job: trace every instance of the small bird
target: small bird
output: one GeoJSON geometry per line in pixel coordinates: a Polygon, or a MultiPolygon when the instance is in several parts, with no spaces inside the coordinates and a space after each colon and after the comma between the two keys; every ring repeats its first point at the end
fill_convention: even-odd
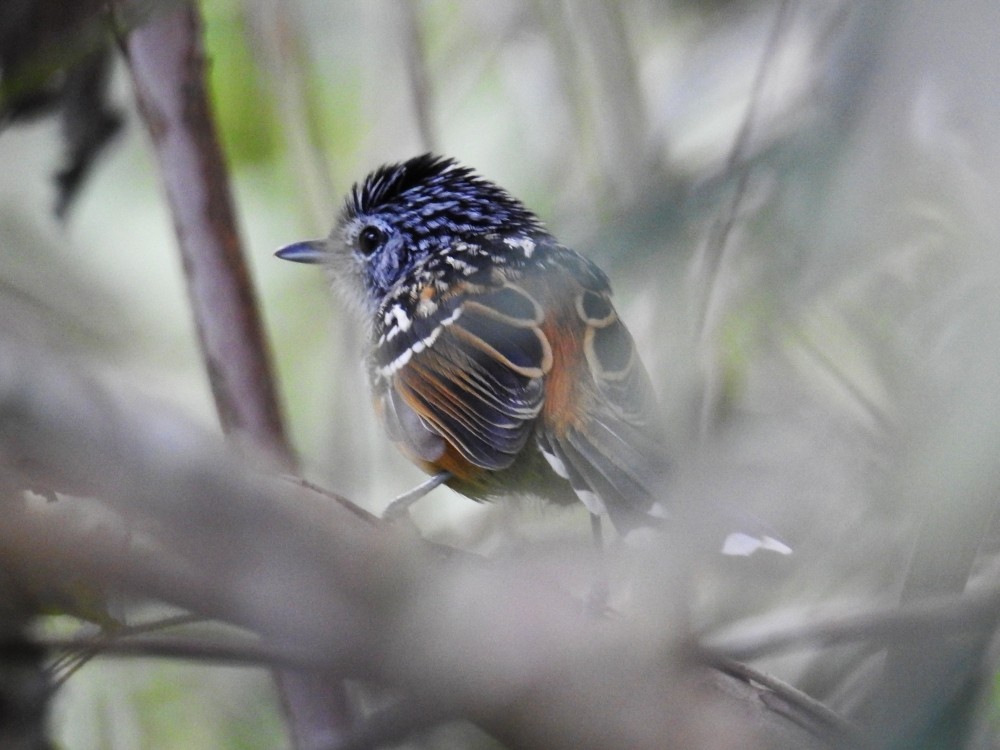
{"type": "Polygon", "coordinates": [[[653,390],[630,333],[615,312],[608,278],[592,261],[558,242],[533,213],[511,194],[450,159],[428,154],[379,168],[351,189],[336,227],[327,239],[295,243],[276,252],[277,257],[297,262],[326,264],[343,295],[349,299],[366,327],[369,345],[366,361],[375,408],[390,437],[431,479],[389,507],[400,507],[442,482],[475,500],[528,493],[562,505],[580,499],[596,520],[606,514],[620,534],[660,521],[666,514],[661,501],[670,467],[653,390]]]}

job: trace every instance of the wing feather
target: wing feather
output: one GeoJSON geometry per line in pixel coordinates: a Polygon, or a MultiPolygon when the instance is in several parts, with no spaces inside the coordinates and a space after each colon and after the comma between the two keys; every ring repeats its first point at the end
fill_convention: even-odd
{"type": "MultiPolygon", "coordinates": [[[[544,377],[552,363],[550,346],[539,327],[543,316],[537,303],[520,288],[510,282],[491,287],[460,285],[444,300],[415,307],[417,317],[380,338],[382,351],[376,356],[386,392],[402,400],[419,418],[426,431],[447,441],[465,460],[482,469],[497,470],[510,466],[526,444],[543,403],[544,377]]],[[[395,432],[410,444],[415,443],[413,432],[399,429],[395,432]]]]}
{"type": "Polygon", "coordinates": [[[593,495],[599,496],[619,531],[655,521],[649,514],[663,497],[669,466],[657,416],[656,401],[649,378],[636,352],[632,337],[619,319],[611,301],[610,290],[602,274],[587,272],[587,266],[573,275],[573,294],[565,294],[564,309],[547,330],[551,337],[571,338],[581,343],[576,346],[556,347],[557,361],[553,366],[572,373],[574,377],[552,380],[551,402],[560,406],[545,420],[542,431],[543,446],[561,463],[576,493],[589,508],[594,504],[593,495]],[[573,405],[571,418],[566,418],[567,405],[573,405]],[[571,389],[569,393],[558,393],[559,389],[571,389]]]}

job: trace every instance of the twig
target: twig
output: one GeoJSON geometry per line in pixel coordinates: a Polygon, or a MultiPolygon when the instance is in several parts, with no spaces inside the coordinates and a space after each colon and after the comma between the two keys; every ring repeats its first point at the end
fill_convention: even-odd
{"type": "Polygon", "coordinates": [[[750,681],[766,688],[813,719],[818,723],[835,732],[840,739],[850,741],[852,745],[860,745],[864,742],[861,729],[823,704],[802,691],[775,676],[741,662],[727,658],[709,655],[708,663],[734,676],[750,681]]]}
{"type": "MultiPolygon", "coordinates": [[[[717,310],[721,304],[723,270],[727,264],[730,239],[749,181],[749,169],[741,168],[729,203],[713,226],[700,254],[699,264],[704,270],[707,285],[698,323],[698,339],[702,349],[706,348],[708,339],[718,316],[717,310]]],[[[792,0],[781,0],[752,85],[748,106],[724,167],[725,174],[733,174],[745,159],[765,82],[791,14],[792,0]]],[[[707,378],[702,400],[699,419],[701,435],[707,435],[716,405],[716,394],[719,387],[717,367],[713,367],[707,378]]]]}
{"type": "Polygon", "coordinates": [[[355,503],[340,495],[301,477],[290,475],[280,475],[280,478],[294,485],[307,489],[335,502],[363,520],[371,522],[379,522],[379,518],[355,503]]]}
{"type": "Polygon", "coordinates": [[[89,639],[40,635],[29,638],[29,642],[45,649],[88,652],[89,657],[148,657],[191,660],[202,662],[219,662],[231,665],[309,670],[320,670],[315,658],[306,654],[299,654],[264,643],[251,641],[217,640],[196,639],[191,637],[161,637],[144,635],[133,637],[110,637],[100,636],[89,639]]]}
{"type": "Polygon", "coordinates": [[[300,5],[282,0],[262,0],[245,4],[243,10],[252,25],[254,37],[261,42],[251,46],[258,66],[265,71],[270,95],[276,106],[276,120],[281,123],[280,134],[286,144],[292,173],[296,176],[296,196],[303,205],[310,226],[323,232],[328,231],[331,214],[337,198],[331,177],[331,166],[324,150],[318,104],[310,83],[309,51],[304,41],[304,25],[300,5]]]}
{"type": "Polygon", "coordinates": [[[430,151],[436,151],[439,145],[432,119],[432,93],[419,17],[417,13],[417,3],[413,0],[400,0],[400,7],[402,15],[404,52],[409,79],[411,96],[421,142],[424,149],[430,151]]]}
{"type": "Polygon", "coordinates": [[[872,400],[856,382],[845,372],[843,367],[835,361],[798,327],[790,332],[799,342],[802,351],[813,359],[817,366],[821,368],[831,377],[847,392],[854,402],[883,433],[887,433],[891,429],[890,421],[885,414],[885,410],[872,400]]]}
{"type": "Polygon", "coordinates": [[[185,613],[142,624],[127,626],[113,630],[106,630],[90,638],[77,640],[80,646],[67,648],[62,656],[55,659],[49,667],[49,671],[57,676],[53,678],[53,688],[59,688],[91,659],[97,655],[109,644],[120,638],[126,638],[203,621],[202,617],[185,613]]]}
{"type": "MultiPolygon", "coordinates": [[[[776,626],[739,624],[727,629],[729,633],[718,633],[704,637],[701,642],[704,649],[741,661],[757,659],[772,654],[810,647],[826,647],[859,641],[878,642],[884,644],[916,641],[931,636],[953,636],[961,634],[981,633],[995,628],[1000,615],[1000,589],[991,588],[961,595],[936,597],[912,603],[900,608],[887,608],[790,626],[776,626]]],[[[780,614],[766,618],[770,622],[786,621],[789,616],[780,614]]]]}

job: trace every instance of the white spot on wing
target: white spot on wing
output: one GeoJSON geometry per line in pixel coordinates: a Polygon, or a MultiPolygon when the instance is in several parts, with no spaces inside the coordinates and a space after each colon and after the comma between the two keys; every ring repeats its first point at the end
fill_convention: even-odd
{"type": "Polygon", "coordinates": [[[384,313],[383,322],[388,329],[384,336],[385,341],[391,340],[400,333],[406,332],[412,325],[412,320],[400,304],[395,304],[384,313]]]}
{"type": "Polygon", "coordinates": [[[606,515],[607,511],[605,505],[598,495],[588,490],[576,489],[574,488],[577,495],[586,508],[594,515],[606,515]]]}
{"type": "Polygon", "coordinates": [[[474,272],[476,269],[467,262],[453,255],[449,255],[444,258],[444,262],[457,270],[467,276],[474,272]]]}
{"type": "Polygon", "coordinates": [[[721,550],[721,554],[733,556],[748,556],[760,548],[761,543],[758,538],[739,532],[729,534],[725,539],[721,550]]]}
{"type": "Polygon", "coordinates": [[[380,377],[386,378],[394,373],[407,364],[412,356],[413,352],[412,348],[408,348],[386,366],[378,368],[377,372],[380,377]]]}
{"type": "Polygon", "coordinates": [[[450,316],[442,321],[441,327],[445,327],[455,322],[460,316],[462,311],[462,307],[457,307],[450,316]]]}
{"type": "Polygon", "coordinates": [[[569,474],[562,460],[552,453],[544,450],[542,450],[542,454],[550,466],[557,475],[564,479],[569,479],[569,474]]]}
{"type": "Polygon", "coordinates": [[[418,354],[433,345],[444,328],[452,324],[461,316],[462,308],[456,308],[456,310],[431,331],[429,335],[422,339],[415,342],[388,364],[376,370],[377,374],[383,378],[389,377],[407,364],[414,354],[418,354]]]}
{"type": "Polygon", "coordinates": [[[526,258],[530,258],[535,250],[537,245],[535,241],[529,238],[522,238],[518,239],[512,238],[506,238],[504,241],[509,247],[521,250],[526,258]]]}
{"type": "Polygon", "coordinates": [[[438,304],[430,298],[421,298],[421,299],[416,308],[416,313],[422,317],[427,317],[433,314],[438,309],[438,304]]]}

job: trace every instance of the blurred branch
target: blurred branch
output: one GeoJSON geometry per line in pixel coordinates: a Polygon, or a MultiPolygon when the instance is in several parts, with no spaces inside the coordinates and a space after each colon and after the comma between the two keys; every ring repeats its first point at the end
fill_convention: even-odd
{"type": "MultiPolygon", "coordinates": [[[[123,40],[139,106],[153,141],[177,233],[195,323],[221,426],[232,439],[289,469],[296,463],[283,424],[255,293],[240,245],[225,162],[215,131],[205,83],[205,64],[201,41],[201,22],[196,4],[185,5],[132,30],[123,40]]],[[[277,671],[276,677],[296,747],[313,747],[342,733],[351,722],[343,685],[333,680],[314,680],[311,676],[277,671]]],[[[134,7],[136,0],[122,0],[116,5],[124,16],[134,7]]]]}
{"type": "Polygon", "coordinates": [[[844,370],[843,365],[832,356],[801,327],[790,329],[789,334],[796,342],[800,351],[814,362],[817,367],[830,377],[849,398],[853,404],[865,414],[868,422],[876,427],[881,434],[889,434],[892,428],[892,423],[884,408],[869,396],[852,375],[844,370]]]}
{"type": "MultiPolygon", "coordinates": [[[[919,296],[921,337],[908,341],[907,364],[916,372],[902,389],[898,412],[905,460],[897,470],[895,492],[921,521],[902,583],[900,610],[943,597],[962,597],[995,520],[1000,492],[997,421],[1000,393],[995,343],[999,334],[995,305],[998,274],[995,258],[1000,229],[996,212],[998,163],[996,124],[1000,111],[993,95],[995,63],[993,28],[1000,22],[1000,6],[983,0],[967,0],[942,6],[935,2],[883,3],[871,0],[862,18],[871,18],[873,8],[885,15],[875,69],[856,107],[852,149],[839,160],[840,190],[850,193],[835,216],[848,231],[835,231],[833,247],[854,246],[865,255],[888,238],[899,247],[920,247],[935,230],[912,220],[914,204],[934,205],[935,216],[945,217],[929,245],[949,266],[961,269],[958,283],[936,272],[919,296]],[[982,298],[967,294],[970,288],[982,288],[982,298]]],[[[869,725],[882,748],[965,747],[976,693],[991,693],[986,655],[992,632],[962,630],[959,625],[929,641],[898,640],[888,644],[881,676],[857,702],[859,719],[869,725]]],[[[890,303],[884,309],[898,318],[890,303]]]]}
{"type": "Polygon", "coordinates": [[[71,567],[84,581],[188,609],[196,614],[250,628],[283,653],[302,654],[317,670],[372,680],[414,696],[437,716],[467,717],[501,739],[521,748],[828,747],[812,730],[809,716],[774,710],[761,701],[759,689],[685,659],[679,633],[638,601],[634,617],[603,621],[587,615],[578,601],[553,586],[550,567],[582,564],[559,550],[552,559],[487,561],[443,556],[410,533],[354,512],[349,505],[255,472],[216,441],[170,415],[138,403],[126,408],[121,400],[51,358],[0,349],[0,463],[24,476],[43,477],[67,490],[86,488],[102,499],[96,505],[73,499],[12,503],[0,517],[0,567],[17,580],[41,569],[71,567]]]}
{"type": "Polygon", "coordinates": [[[858,641],[868,641],[882,646],[923,641],[927,639],[943,640],[957,636],[991,634],[1000,620],[1000,588],[992,587],[961,595],[941,596],[911,602],[902,607],[888,608],[824,619],[787,625],[788,619],[802,619],[788,613],[776,613],[765,618],[736,624],[703,639],[702,644],[708,650],[736,660],[752,660],[779,653],[786,653],[792,649],[830,647],[858,641]]]}
{"type": "MultiPolygon", "coordinates": [[[[130,31],[123,41],[140,108],[154,146],[175,225],[196,326],[222,429],[289,466],[293,460],[285,435],[253,287],[241,249],[225,163],[214,128],[205,85],[205,62],[200,40],[202,26],[195,5],[185,4],[130,31]]],[[[135,0],[120,0],[114,7],[125,18],[134,10],[135,0]]]]}
{"type": "MultiPolygon", "coordinates": [[[[578,64],[568,74],[581,80],[570,89],[573,93],[582,93],[589,106],[589,116],[595,127],[596,150],[602,161],[604,175],[614,186],[616,203],[626,205],[643,195],[659,172],[658,156],[653,148],[645,102],[639,83],[634,51],[620,4],[601,0],[560,3],[562,15],[561,28],[555,28],[553,36],[568,36],[573,47],[573,58],[578,64]]],[[[561,66],[567,65],[566,46],[559,42],[561,66]]],[[[543,17],[553,19],[551,12],[545,11],[543,17]]]]}
{"type": "Polygon", "coordinates": [[[54,677],[54,684],[57,688],[62,685],[91,659],[100,653],[106,644],[112,644],[116,639],[128,636],[135,636],[195,622],[199,622],[201,618],[188,614],[181,614],[142,624],[124,626],[113,630],[109,628],[102,631],[99,635],[80,639],[77,646],[66,646],[63,653],[50,664],[49,668],[54,677]]]}
{"type": "MultiPolygon", "coordinates": [[[[770,33],[766,42],[750,93],[747,109],[727,160],[724,172],[731,175],[739,171],[729,204],[720,209],[719,217],[712,227],[693,263],[704,283],[704,295],[697,321],[698,348],[703,352],[713,352],[717,349],[708,339],[716,334],[723,303],[724,274],[727,270],[731,235],[747,189],[751,169],[744,162],[747,157],[750,141],[765,83],[770,72],[793,10],[792,0],[781,0],[770,33]]],[[[702,395],[699,419],[700,435],[706,436],[718,415],[719,403],[724,385],[718,363],[713,361],[709,366],[702,395]]]]}
{"type": "Polygon", "coordinates": [[[436,152],[440,146],[433,123],[432,90],[424,48],[424,42],[415,0],[400,0],[400,10],[402,14],[404,49],[415,116],[423,148],[428,151],[436,152]]]}
{"type": "Polygon", "coordinates": [[[280,132],[289,149],[298,195],[304,199],[311,225],[324,232],[328,231],[332,211],[337,199],[331,179],[330,165],[324,151],[316,115],[317,107],[310,90],[307,65],[311,63],[303,38],[303,25],[298,4],[271,0],[261,0],[246,4],[245,11],[250,19],[255,37],[262,43],[251,45],[258,64],[265,73],[271,95],[277,104],[277,117],[281,124],[280,132]]]}
{"type": "Polygon", "coordinates": [[[713,658],[708,654],[710,663],[725,672],[761,686],[772,692],[774,696],[796,707],[806,715],[811,716],[819,726],[826,725],[835,737],[849,740],[848,745],[863,745],[864,739],[861,729],[831,710],[820,702],[789,684],[767,673],[735,660],[726,658],[713,658]]]}
{"type": "Polygon", "coordinates": [[[108,657],[129,657],[181,659],[205,663],[218,663],[233,666],[277,667],[300,670],[313,670],[316,663],[306,654],[296,654],[288,649],[280,649],[257,641],[226,639],[208,639],[177,636],[171,637],[145,635],[124,637],[118,634],[90,638],[41,636],[30,637],[31,644],[46,650],[87,651],[93,656],[108,657]]]}

